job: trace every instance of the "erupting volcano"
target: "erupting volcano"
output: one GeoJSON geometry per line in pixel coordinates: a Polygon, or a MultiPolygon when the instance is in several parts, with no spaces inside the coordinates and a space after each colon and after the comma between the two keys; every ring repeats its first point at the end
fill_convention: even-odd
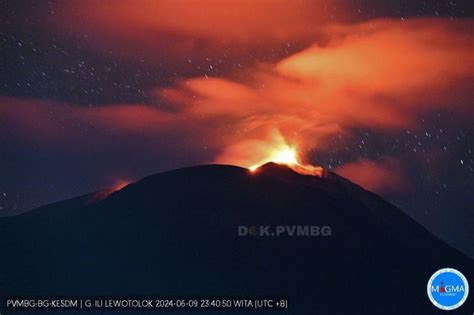
{"type": "MultiPolygon", "coordinates": [[[[282,164],[269,162],[251,172],[246,168],[227,165],[205,165],[175,170],[149,176],[126,186],[93,203],[88,195],[45,206],[18,216],[0,219],[0,251],[8,254],[8,259],[0,259],[0,270],[5,270],[0,281],[0,299],[6,295],[110,295],[123,296],[140,294],[157,296],[178,294],[189,296],[194,294],[240,296],[251,293],[260,296],[286,296],[291,302],[290,310],[284,314],[377,314],[398,315],[403,305],[410,305],[411,314],[436,314],[436,310],[428,301],[424,287],[428,275],[441,266],[448,265],[462,269],[469,277],[474,269],[472,260],[438,239],[398,209],[372,193],[329,171],[321,178],[297,173],[323,174],[321,169],[299,163],[296,147],[287,146],[270,152],[268,159],[282,164]],[[309,227],[330,226],[331,236],[303,235],[240,235],[240,227],[254,228],[267,227],[309,227]],[[404,278],[409,278],[416,288],[406,295],[404,278]],[[371,297],[370,308],[362,302],[368,291],[371,297]],[[339,292],[349,292],[341,303],[339,292]],[[359,283],[357,290],[353,290],[352,283],[359,283]]],[[[226,310],[225,314],[240,314],[241,311],[226,310]]],[[[464,307],[472,309],[472,298],[464,307]]]]}
{"type": "Polygon", "coordinates": [[[298,156],[298,152],[296,147],[292,147],[285,144],[285,145],[269,151],[268,157],[264,159],[257,164],[248,167],[250,171],[255,172],[259,169],[259,167],[267,163],[271,162],[282,165],[285,165],[292,169],[296,172],[305,175],[309,175],[316,176],[321,178],[325,176],[325,170],[319,166],[315,166],[308,164],[301,163],[298,156]]]}

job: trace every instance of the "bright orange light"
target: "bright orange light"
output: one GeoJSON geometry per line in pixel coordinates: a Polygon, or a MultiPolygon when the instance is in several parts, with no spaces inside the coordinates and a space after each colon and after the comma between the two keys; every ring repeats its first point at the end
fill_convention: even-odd
{"type": "Polygon", "coordinates": [[[299,161],[297,149],[295,147],[291,147],[285,144],[284,146],[276,148],[277,149],[270,150],[268,157],[264,159],[261,163],[252,166],[248,168],[251,172],[255,172],[260,166],[266,163],[272,162],[285,165],[289,167],[296,172],[302,174],[307,175],[311,175],[323,178],[325,174],[323,167],[308,165],[310,164],[304,164],[299,161]]]}
{"type": "Polygon", "coordinates": [[[258,163],[248,167],[252,172],[262,165],[269,162],[275,162],[273,163],[288,165],[288,166],[293,165],[299,164],[297,151],[296,148],[289,146],[285,144],[282,144],[277,147],[269,149],[267,156],[259,161],[258,163]]]}
{"type": "Polygon", "coordinates": [[[252,172],[253,172],[260,166],[258,165],[254,165],[247,168],[252,172]]]}
{"type": "Polygon", "coordinates": [[[122,189],[126,186],[132,182],[130,181],[121,179],[117,179],[113,186],[110,187],[105,189],[100,190],[91,196],[87,203],[91,203],[99,201],[104,199],[113,193],[122,189]]]}
{"type": "Polygon", "coordinates": [[[299,152],[294,140],[291,145],[278,129],[270,130],[262,139],[250,139],[238,142],[228,146],[214,163],[237,165],[248,168],[251,172],[255,172],[263,165],[270,162],[287,166],[298,173],[306,175],[311,175],[324,178],[325,172],[322,167],[302,163],[299,152]]]}
{"type": "Polygon", "coordinates": [[[287,147],[289,148],[284,148],[280,150],[275,152],[273,158],[272,156],[271,160],[276,163],[291,165],[294,164],[298,164],[298,162],[297,153],[295,148],[287,147]]]}
{"type": "Polygon", "coordinates": [[[115,184],[109,189],[113,191],[113,192],[118,191],[125,187],[126,186],[131,183],[131,182],[127,180],[120,179],[118,180],[117,180],[115,184]]]}

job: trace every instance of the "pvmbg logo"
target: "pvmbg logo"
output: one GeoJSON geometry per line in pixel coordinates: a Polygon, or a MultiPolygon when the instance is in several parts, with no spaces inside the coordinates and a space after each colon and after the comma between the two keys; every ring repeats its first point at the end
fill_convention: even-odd
{"type": "Polygon", "coordinates": [[[432,275],[428,282],[427,289],[428,296],[431,302],[437,307],[443,310],[453,310],[459,308],[467,299],[469,291],[469,286],[467,280],[463,274],[455,269],[449,268],[445,268],[437,271],[432,275]]]}

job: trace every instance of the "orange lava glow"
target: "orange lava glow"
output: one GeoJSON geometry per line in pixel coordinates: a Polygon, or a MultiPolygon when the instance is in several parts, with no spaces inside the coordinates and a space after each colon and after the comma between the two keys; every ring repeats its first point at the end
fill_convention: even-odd
{"type": "Polygon", "coordinates": [[[111,187],[111,189],[113,192],[118,191],[122,189],[129,184],[130,184],[130,181],[119,179],[121,180],[117,180],[115,184],[111,187]]]}
{"type": "Polygon", "coordinates": [[[325,176],[325,172],[323,168],[319,166],[315,166],[301,163],[298,156],[298,152],[296,147],[292,147],[284,143],[282,146],[270,148],[268,151],[268,155],[259,162],[247,168],[252,172],[256,172],[259,167],[267,163],[271,162],[282,165],[286,165],[296,172],[305,175],[309,175],[316,176],[321,178],[325,176]]]}
{"type": "Polygon", "coordinates": [[[287,147],[277,148],[270,151],[268,157],[264,159],[260,164],[253,165],[248,168],[252,171],[254,171],[261,165],[269,162],[273,162],[279,164],[290,165],[294,165],[299,164],[296,149],[292,147],[286,146],[287,147]]]}
{"type": "Polygon", "coordinates": [[[127,185],[131,183],[130,181],[121,179],[117,179],[114,185],[108,188],[100,190],[91,196],[87,203],[93,203],[104,199],[111,195],[111,194],[120,190],[127,186],[127,185]]]}

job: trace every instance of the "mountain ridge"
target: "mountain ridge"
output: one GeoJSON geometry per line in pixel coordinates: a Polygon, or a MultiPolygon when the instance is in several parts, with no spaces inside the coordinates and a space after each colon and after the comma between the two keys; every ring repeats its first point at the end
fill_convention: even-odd
{"type": "MultiPolygon", "coordinates": [[[[79,207],[70,202],[55,204],[53,208],[44,207],[0,222],[6,237],[0,240],[0,251],[9,253],[9,259],[0,261],[1,276],[0,291],[10,294],[105,295],[263,295],[288,296],[293,303],[290,313],[346,314],[350,311],[368,314],[398,314],[407,302],[416,314],[436,314],[436,309],[426,297],[426,283],[433,272],[447,266],[459,269],[470,279],[474,274],[473,260],[440,240],[400,210],[376,195],[331,172],[322,178],[299,174],[282,165],[268,164],[253,172],[240,167],[221,165],[205,165],[174,170],[148,176],[113,193],[102,200],[79,207]],[[325,237],[295,236],[238,235],[240,227],[278,226],[329,226],[332,234],[325,237]],[[373,296],[370,305],[357,305],[358,301],[366,297],[368,292],[373,296]],[[343,294],[346,303],[342,303],[336,294],[340,290],[349,290],[351,295],[343,294]],[[410,295],[405,294],[406,285],[401,280],[409,281],[413,291],[410,295]],[[351,289],[352,283],[357,283],[359,292],[351,289]]],[[[471,298],[462,309],[470,307],[471,298]]]]}

